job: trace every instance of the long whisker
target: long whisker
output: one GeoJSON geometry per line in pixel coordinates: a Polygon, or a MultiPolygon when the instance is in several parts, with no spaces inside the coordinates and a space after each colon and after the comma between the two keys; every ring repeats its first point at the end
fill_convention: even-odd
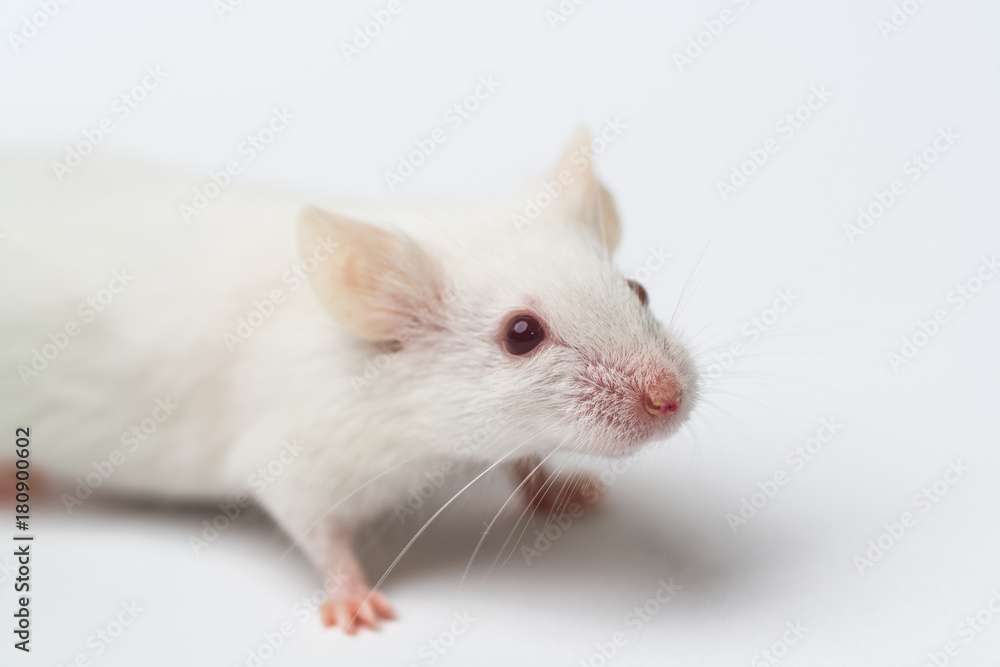
{"type": "Polygon", "coordinates": [[[405,193],[401,193],[410,205],[424,217],[436,228],[478,265],[480,269],[492,276],[496,280],[511,287],[511,283],[498,274],[486,264],[465,247],[440,225],[434,220],[422,209],[413,202],[405,193]]]}
{"type": "MultiPolygon", "coordinates": [[[[491,573],[494,569],[502,556],[514,532],[527,512],[530,510],[530,514],[510,553],[501,565],[503,568],[516,551],[516,546],[520,541],[531,522],[537,509],[538,509],[536,499],[545,494],[550,486],[554,483],[558,476],[569,464],[569,459],[558,467],[555,472],[550,475],[535,494],[522,512],[504,543],[501,547],[495,560],[487,572],[487,574],[491,573]]],[[[570,455],[578,453],[582,449],[583,443],[576,444],[570,455]]]]}
{"type": "Polygon", "coordinates": [[[519,449],[525,445],[522,443],[503,455],[477,475],[457,492],[434,513],[415,534],[406,545],[374,586],[365,601],[366,603],[373,593],[378,589],[415,542],[438,516],[446,509],[460,496],[476,482],[510,457],[519,449]]]}
{"type": "MultiPolygon", "coordinates": [[[[554,500],[551,506],[552,509],[543,526],[542,531],[543,533],[561,513],[564,503],[575,493],[580,489],[584,481],[584,476],[570,474],[565,476],[563,483],[554,500]]],[[[569,508],[567,503],[566,509],[569,508]]]]}
{"type": "Polygon", "coordinates": [[[697,270],[700,263],[705,253],[732,209],[730,207],[725,212],[713,231],[699,255],[693,268],[682,287],[682,289],[667,327],[668,330],[672,330],[676,315],[688,285],[697,270]]]}
{"type": "Polygon", "coordinates": [[[680,318],[683,312],[686,308],[693,300],[696,292],[704,280],[712,271],[723,255],[720,254],[712,261],[693,285],[692,284],[691,290],[686,296],[683,302],[679,304],[675,313],[676,318],[680,318]]]}
{"type": "Polygon", "coordinates": [[[721,389],[711,389],[710,391],[714,393],[731,395],[732,396],[752,403],[766,410],[788,422],[794,424],[794,420],[776,410],[771,406],[744,395],[721,389]]]}
{"type": "Polygon", "coordinates": [[[290,545],[279,559],[282,560],[290,554],[312,530],[316,528],[322,521],[338,507],[359,492],[382,477],[392,472],[401,467],[414,461],[433,447],[434,443],[430,443],[422,448],[412,456],[380,472],[359,486],[355,488],[332,505],[311,524],[308,529],[298,536],[292,536],[290,545]]]}
{"type": "MultiPolygon", "coordinates": [[[[542,529],[543,533],[555,518],[555,514],[558,510],[563,497],[568,485],[574,481],[574,487],[580,482],[574,480],[569,475],[563,482],[561,488],[550,507],[552,512],[547,519],[542,529]]],[[[504,567],[516,551],[517,547],[528,527],[531,523],[538,508],[533,497],[532,502],[529,506],[531,513],[509,554],[500,567],[504,567]]],[[[547,478],[546,482],[538,493],[546,493],[548,488],[557,480],[564,469],[570,465],[573,459],[569,458],[547,478]]],[[[580,452],[584,444],[578,443],[569,454],[570,457],[580,452]]],[[[511,536],[520,522],[520,517],[512,529],[511,536]]],[[[502,555],[506,542],[498,555],[497,561],[502,555]]],[[[493,565],[496,566],[496,560],[493,565]]],[[[539,497],[537,493],[535,497],[539,497]]]]}
{"type": "MultiPolygon", "coordinates": [[[[761,443],[765,440],[741,418],[736,415],[729,410],[713,402],[707,400],[703,402],[702,407],[711,410],[715,410],[723,416],[742,428],[751,435],[756,445],[761,443]]],[[[716,423],[708,424],[715,428],[716,423]]]]}
{"type": "Polygon", "coordinates": [[[487,576],[493,571],[506,549],[507,545],[510,541],[525,515],[530,511],[534,512],[536,499],[543,495],[545,491],[551,483],[553,477],[548,477],[532,497],[528,501],[512,527],[510,532],[498,551],[497,555],[487,572],[487,576]]]}
{"type": "Polygon", "coordinates": [[[461,578],[460,589],[470,570],[474,560],[494,524],[508,504],[515,498],[522,488],[541,467],[556,453],[557,449],[553,449],[546,457],[542,459],[520,483],[515,488],[508,498],[499,509],[487,525],[485,530],[475,548],[463,573],[461,578]]]}
{"type": "Polygon", "coordinates": [[[885,369],[887,366],[868,360],[851,356],[812,350],[775,350],[771,351],[763,351],[740,355],[740,359],[750,358],[763,356],[786,355],[800,354],[803,355],[811,355],[849,361],[874,367],[880,369],[885,369]]]}
{"type": "Polygon", "coordinates": [[[711,385],[742,384],[768,384],[772,386],[788,386],[807,387],[832,392],[842,391],[828,384],[823,384],[798,377],[778,374],[769,374],[762,372],[755,372],[739,371],[726,374],[713,381],[711,385]]]}
{"type": "MultiPolygon", "coordinates": [[[[695,341],[700,334],[723,318],[727,316],[738,308],[746,304],[742,301],[735,304],[723,313],[712,320],[694,332],[687,335],[684,339],[685,346],[692,347],[695,345],[695,341]]],[[[709,340],[710,340],[720,334],[714,334],[709,340]]],[[[700,345],[704,343],[699,343],[700,345]]]]}
{"type": "MultiPolygon", "coordinates": [[[[834,323],[816,323],[768,329],[764,336],[768,339],[792,336],[799,336],[808,334],[817,335],[828,333],[835,333],[834,329],[839,326],[834,323]]],[[[745,335],[736,333],[730,329],[725,329],[694,345],[689,344],[692,351],[696,356],[701,356],[711,351],[725,347],[732,343],[745,338],[745,335]],[[722,340],[710,347],[705,347],[712,341],[727,332],[734,335],[730,338],[722,340]]],[[[855,325],[844,324],[843,329],[855,325]]]]}

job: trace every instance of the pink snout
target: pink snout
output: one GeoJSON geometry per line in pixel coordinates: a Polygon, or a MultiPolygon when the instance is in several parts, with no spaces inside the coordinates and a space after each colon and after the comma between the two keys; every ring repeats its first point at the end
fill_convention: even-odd
{"type": "Polygon", "coordinates": [[[660,416],[674,413],[679,410],[682,393],[681,386],[671,377],[667,379],[661,379],[648,384],[643,395],[643,406],[648,413],[654,416],[660,416]]]}

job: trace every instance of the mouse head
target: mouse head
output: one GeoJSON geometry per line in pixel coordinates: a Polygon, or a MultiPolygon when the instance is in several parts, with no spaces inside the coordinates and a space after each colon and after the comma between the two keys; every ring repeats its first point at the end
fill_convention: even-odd
{"type": "Polygon", "coordinates": [[[652,314],[644,288],[621,274],[610,258],[621,234],[612,199],[592,171],[589,134],[575,134],[553,171],[533,194],[546,192],[549,198],[529,196],[528,202],[546,202],[525,216],[525,201],[479,216],[473,232],[458,229],[443,242],[421,244],[408,236],[313,209],[306,210],[299,225],[303,254],[311,255],[316,239],[333,237],[337,244],[335,256],[311,276],[318,297],[333,318],[360,340],[391,344],[399,349],[371,399],[383,402],[387,418],[419,415],[420,430],[433,433],[439,422],[473,429],[499,414],[502,427],[484,455],[494,457],[516,445],[526,454],[546,453],[555,447],[592,454],[619,456],[634,452],[642,443],[672,435],[689,415],[697,395],[697,377],[691,357],[652,314]]]}

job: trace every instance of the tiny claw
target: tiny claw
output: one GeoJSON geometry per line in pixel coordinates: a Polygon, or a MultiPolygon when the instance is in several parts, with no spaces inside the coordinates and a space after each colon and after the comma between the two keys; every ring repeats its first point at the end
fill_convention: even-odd
{"type": "Polygon", "coordinates": [[[373,629],[378,627],[378,620],[374,610],[367,601],[364,601],[356,611],[354,618],[360,624],[373,628],[373,629]]]}
{"type": "Polygon", "coordinates": [[[381,617],[388,620],[396,619],[396,614],[393,608],[384,595],[377,591],[372,593],[370,600],[371,604],[381,617]]]}
{"type": "Polygon", "coordinates": [[[353,635],[363,628],[378,629],[381,621],[395,618],[395,613],[386,599],[381,593],[364,590],[358,590],[349,592],[342,592],[327,600],[321,607],[321,618],[325,627],[339,626],[346,634],[353,635]]]}
{"type": "Polygon", "coordinates": [[[332,607],[329,603],[325,603],[320,606],[321,621],[325,627],[332,627],[336,625],[336,619],[332,607]]]}

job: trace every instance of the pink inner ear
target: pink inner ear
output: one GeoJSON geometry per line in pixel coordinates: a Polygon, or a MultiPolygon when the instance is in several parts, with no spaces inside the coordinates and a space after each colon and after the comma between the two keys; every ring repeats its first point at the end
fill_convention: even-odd
{"type": "Polygon", "coordinates": [[[439,280],[428,257],[410,241],[379,231],[363,241],[363,253],[352,253],[352,259],[342,267],[345,289],[352,291],[359,318],[367,319],[367,326],[377,332],[379,340],[402,340],[412,335],[413,329],[427,320],[438,306],[439,280]]]}
{"type": "Polygon", "coordinates": [[[343,325],[360,338],[375,341],[397,340],[412,331],[421,311],[438,309],[441,282],[436,264],[420,247],[406,236],[381,229],[377,227],[313,209],[308,209],[302,218],[300,236],[303,242],[303,254],[307,255],[317,249],[316,238],[331,238],[336,240],[337,250],[331,260],[320,264],[319,270],[312,274],[312,282],[323,306],[343,325]]]}

